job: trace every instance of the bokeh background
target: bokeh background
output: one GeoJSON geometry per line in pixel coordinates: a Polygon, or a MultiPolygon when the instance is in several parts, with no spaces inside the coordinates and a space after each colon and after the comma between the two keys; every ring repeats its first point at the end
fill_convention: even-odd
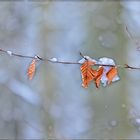
{"type": "MultiPolygon", "coordinates": [[[[69,65],[45,63],[40,63],[37,67],[37,71],[35,76],[32,81],[28,80],[26,73],[31,60],[9,56],[0,52],[0,139],[18,139],[22,138],[27,139],[47,139],[51,138],[64,139],[85,139],[90,138],[99,139],[103,138],[110,139],[129,138],[133,139],[140,138],[140,71],[136,70],[119,69],[119,75],[121,80],[105,88],[101,86],[98,90],[93,83],[88,89],[82,88],[80,71],[78,65],[69,65]]],[[[81,58],[78,51],[80,51],[84,54],[96,59],[104,56],[109,57],[115,60],[117,64],[123,64],[127,63],[131,65],[140,67],[140,53],[139,49],[140,25],[140,1],[85,1],[42,1],[24,0],[22,1],[0,1],[0,48],[21,54],[33,56],[37,54],[47,58],[55,57],[60,60],[73,61],[77,61],[81,58]],[[134,39],[130,39],[125,29],[126,24],[134,39]]]]}

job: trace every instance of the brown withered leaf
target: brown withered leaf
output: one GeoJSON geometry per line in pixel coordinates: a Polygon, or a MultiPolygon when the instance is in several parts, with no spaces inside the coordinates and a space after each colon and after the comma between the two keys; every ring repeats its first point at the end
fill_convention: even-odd
{"type": "Polygon", "coordinates": [[[34,58],[28,68],[27,73],[29,79],[32,80],[33,77],[35,73],[36,65],[36,60],[34,58]]]}
{"type": "Polygon", "coordinates": [[[104,68],[103,67],[99,67],[99,69],[97,71],[97,75],[95,79],[95,84],[97,88],[99,88],[101,79],[103,74],[104,68]]]}
{"type": "Polygon", "coordinates": [[[117,68],[115,67],[111,67],[109,71],[106,73],[106,77],[108,78],[108,84],[110,84],[115,76],[116,76],[118,72],[117,73],[117,68]]]}
{"type": "Polygon", "coordinates": [[[86,88],[88,87],[90,82],[95,79],[95,78],[97,75],[97,71],[92,69],[92,67],[91,66],[95,64],[95,62],[88,60],[86,60],[82,65],[80,68],[82,77],[82,81],[83,81],[82,85],[85,89],[86,88]]]}

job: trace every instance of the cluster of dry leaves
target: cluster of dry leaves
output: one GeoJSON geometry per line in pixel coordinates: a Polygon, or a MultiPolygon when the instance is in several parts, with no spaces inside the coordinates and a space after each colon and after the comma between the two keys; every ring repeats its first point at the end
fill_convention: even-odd
{"type": "MultiPolygon", "coordinates": [[[[105,58],[100,58],[99,61],[92,59],[88,56],[84,56],[79,62],[80,65],[81,63],[80,71],[81,69],[82,81],[82,86],[85,88],[87,88],[91,82],[94,82],[97,88],[99,88],[101,82],[102,83],[104,87],[105,86],[110,84],[115,81],[119,80],[118,71],[117,72],[117,67],[112,59],[104,57],[105,58]],[[97,65],[98,63],[98,68],[94,69],[92,68],[97,65]],[[112,66],[102,66],[104,65],[114,65],[112,66]]],[[[32,80],[33,77],[35,73],[36,68],[36,64],[37,60],[35,59],[34,58],[28,68],[27,73],[29,79],[32,80]]]]}
{"type": "Polygon", "coordinates": [[[101,82],[104,85],[102,86],[106,86],[112,83],[113,82],[118,81],[120,79],[118,75],[117,65],[116,67],[114,60],[110,58],[105,57],[101,58],[97,61],[93,59],[88,56],[83,56],[85,57],[78,62],[82,64],[80,68],[81,69],[82,81],[83,82],[82,85],[84,88],[87,88],[91,82],[94,82],[96,86],[96,88],[99,88],[101,82]],[[93,70],[93,66],[94,67],[97,66],[99,67],[95,69],[95,67],[93,70]]]}
{"type": "MultiPolygon", "coordinates": [[[[105,68],[103,66],[99,66],[97,70],[93,69],[92,67],[95,63],[95,62],[88,60],[86,60],[82,65],[80,69],[81,69],[82,79],[83,82],[82,85],[85,89],[86,88],[89,86],[90,82],[94,81],[97,88],[99,88],[101,80],[104,75],[105,68]]],[[[110,84],[117,74],[117,67],[113,66],[115,67],[110,67],[110,68],[106,73],[107,83],[110,84]]]]}

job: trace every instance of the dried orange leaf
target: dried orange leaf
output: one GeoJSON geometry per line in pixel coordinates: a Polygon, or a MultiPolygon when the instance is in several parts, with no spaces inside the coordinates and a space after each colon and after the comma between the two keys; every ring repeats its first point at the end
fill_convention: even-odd
{"type": "Polygon", "coordinates": [[[36,64],[36,60],[34,58],[28,68],[27,73],[29,79],[32,80],[33,76],[34,76],[36,64]]]}
{"type": "Polygon", "coordinates": [[[111,67],[109,71],[106,73],[106,77],[108,78],[108,84],[110,84],[115,76],[116,76],[118,72],[117,73],[117,68],[115,67],[111,67]]]}
{"type": "Polygon", "coordinates": [[[97,75],[97,71],[92,69],[92,67],[91,66],[95,64],[95,62],[88,60],[86,60],[82,65],[80,69],[81,69],[82,81],[83,81],[82,86],[85,88],[87,88],[89,84],[92,80],[94,80],[97,75]]]}
{"type": "Polygon", "coordinates": [[[99,67],[99,69],[97,71],[97,75],[95,79],[95,84],[97,88],[99,88],[101,79],[103,74],[104,68],[103,67],[99,67]]]}

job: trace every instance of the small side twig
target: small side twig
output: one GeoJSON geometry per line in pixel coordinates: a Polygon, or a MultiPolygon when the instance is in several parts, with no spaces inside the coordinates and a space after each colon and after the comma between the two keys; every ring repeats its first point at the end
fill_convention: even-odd
{"type": "Polygon", "coordinates": [[[128,25],[125,25],[125,29],[128,36],[136,45],[139,52],[140,51],[140,47],[139,44],[140,46],[140,41],[135,39],[134,37],[130,32],[127,26],[128,25]]]}
{"type": "Polygon", "coordinates": [[[127,34],[130,39],[134,40],[134,38],[128,29],[127,25],[125,25],[125,29],[127,34]]]}
{"type": "Polygon", "coordinates": [[[80,52],[80,56],[86,60],[88,59],[80,52]]]}
{"type": "Polygon", "coordinates": [[[140,68],[138,67],[134,67],[127,64],[125,64],[124,68],[133,69],[140,70],[140,68]]]}

